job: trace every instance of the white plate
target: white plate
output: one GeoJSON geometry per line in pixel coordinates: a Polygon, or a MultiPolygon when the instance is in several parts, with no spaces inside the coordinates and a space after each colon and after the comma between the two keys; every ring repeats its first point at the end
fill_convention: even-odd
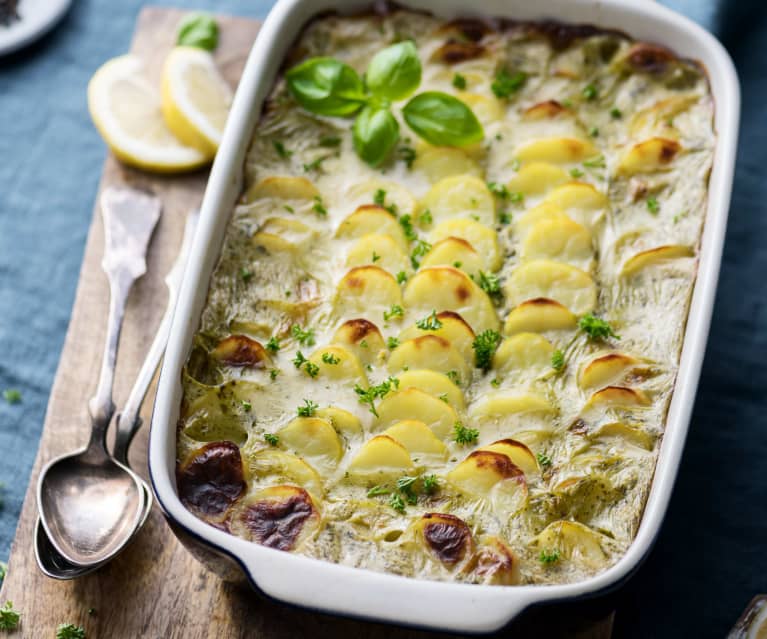
{"type": "Polygon", "coordinates": [[[19,0],[19,5],[16,9],[21,19],[12,21],[8,26],[0,25],[0,55],[4,55],[15,51],[32,42],[43,35],[55,25],[62,17],[71,4],[71,0],[19,0]]]}

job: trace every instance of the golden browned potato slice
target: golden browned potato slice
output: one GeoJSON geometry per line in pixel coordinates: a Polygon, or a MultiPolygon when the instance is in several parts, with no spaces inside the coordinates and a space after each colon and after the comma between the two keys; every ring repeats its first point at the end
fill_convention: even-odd
{"type": "Polygon", "coordinates": [[[535,298],[521,303],[509,313],[504,326],[505,335],[512,335],[522,332],[544,332],[552,330],[565,330],[574,329],[577,321],[576,316],[560,303],[546,298],[535,298]]]}
{"type": "Polygon", "coordinates": [[[444,239],[451,237],[459,238],[467,241],[483,260],[485,270],[497,270],[502,265],[502,258],[495,230],[473,219],[458,218],[444,221],[434,228],[430,235],[430,240],[435,244],[444,239]]]}
{"type": "Polygon", "coordinates": [[[364,235],[353,244],[349,250],[346,262],[347,266],[358,266],[372,264],[384,269],[392,274],[409,270],[409,260],[395,240],[390,235],[376,234],[364,235]]]}
{"type": "Polygon", "coordinates": [[[551,364],[554,348],[548,340],[536,333],[522,332],[505,339],[496,352],[493,359],[493,368],[503,375],[521,375],[529,379],[539,375],[551,369],[551,364]]]}
{"type": "Polygon", "coordinates": [[[470,363],[474,361],[474,352],[472,344],[475,338],[475,333],[462,317],[457,313],[450,311],[442,311],[435,316],[439,322],[438,328],[428,329],[421,328],[414,324],[401,332],[399,338],[403,341],[424,335],[435,335],[447,340],[459,351],[466,361],[470,363]]]}
{"type": "Polygon", "coordinates": [[[508,190],[513,193],[521,193],[526,196],[544,195],[556,187],[568,181],[569,176],[559,165],[543,162],[532,162],[521,167],[518,172],[507,184],[508,190]]]}
{"type": "Polygon", "coordinates": [[[574,314],[581,315],[589,312],[595,308],[597,295],[596,285],[589,275],[576,267],[547,260],[534,260],[522,264],[513,271],[506,283],[506,296],[512,304],[520,304],[525,301],[538,298],[553,299],[566,307],[574,314]]]}
{"type": "Polygon", "coordinates": [[[343,455],[343,451],[340,439],[329,421],[320,417],[297,417],[286,426],[278,431],[280,444],[295,452],[298,456],[315,468],[325,473],[333,470],[343,455]]]}
{"type": "Polygon", "coordinates": [[[575,266],[584,270],[588,270],[593,262],[593,251],[591,234],[585,227],[565,217],[558,219],[541,221],[531,228],[524,240],[521,247],[521,256],[523,260],[546,259],[562,262],[575,266]]]}
{"type": "Polygon", "coordinates": [[[621,270],[620,275],[624,277],[629,277],[635,274],[641,270],[650,266],[664,264],[682,258],[689,258],[694,256],[694,251],[690,246],[676,245],[666,245],[643,251],[633,256],[626,261],[621,270]]]}
{"type": "Polygon", "coordinates": [[[443,179],[453,176],[482,176],[481,166],[463,150],[453,147],[437,147],[429,145],[419,145],[412,166],[413,170],[424,174],[430,183],[435,183],[443,179]]]}
{"type": "Polygon", "coordinates": [[[428,210],[436,224],[458,218],[471,218],[484,225],[491,226],[495,224],[495,199],[483,180],[473,176],[465,175],[456,175],[445,178],[434,184],[422,199],[419,207],[420,211],[428,210]]]}
{"type": "Polygon", "coordinates": [[[406,447],[394,439],[386,435],[377,435],[364,444],[358,453],[352,460],[348,468],[349,477],[355,481],[377,484],[414,472],[415,468],[410,455],[406,447]]]}
{"type": "Polygon", "coordinates": [[[637,427],[632,426],[619,422],[611,422],[600,425],[590,433],[590,437],[596,440],[609,440],[618,439],[647,450],[652,450],[655,441],[655,437],[637,427]]]}
{"type": "Polygon", "coordinates": [[[315,416],[328,420],[334,429],[348,437],[358,436],[362,434],[362,425],[358,417],[346,410],[334,406],[330,406],[325,408],[315,410],[315,416]]]}
{"type": "Polygon", "coordinates": [[[488,96],[462,91],[456,92],[456,97],[470,107],[481,123],[485,127],[503,119],[505,115],[505,109],[503,104],[499,99],[494,96],[488,96]]]}
{"type": "Polygon", "coordinates": [[[447,474],[448,481],[460,492],[471,497],[489,500],[498,514],[508,517],[519,511],[526,504],[528,491],[524,473],[504,454],[483,450],[479,450],[472,453],[447,474]]]}
{"type": "Polygon", "coordinates": [[[413,528],[416,534],[416,538],[432,556],[447,566],[454,566],[467,560],[472,554],[474,550],[474,543],[470,528],[464,521],[454,515],[445,513],[427,513],[413,524],[413,528]]]}
{"type": "Polygon", "coordinates": [[[464,273],[452,267],[428,267],[420,270],[407,284],[403,297],[405,305],[413,312],[427,315],[435,310],[439,312],[447,310],[458,313],[472,328],[477,333],[490,329],[498,329],[498,319],[493,304],[485,292],[481,289],[464,273]]]}
{"type": "Polygon", "coordinates": [[[243,335],[232,335],[221,340],[218,344],[211,352],[211,356],[215,359],[229,366],[236,367],[245,367],[262,368],[269,365],[271,360],[262,345],[257,341],[243,335]]]}
{"type": "MultiPolygon", "coordinates": [[[[367,387],[367,378],[364,370],[359,360],[351,351],[340,345],[329,345],[319,348],[309,357],[309,361],[316,365],[319,370],[318,376],[338,382],[358,383],[365,388],[367,387]]],[[[302,370],[307,374],[310,373],[305,366],[302,370]]]]}
{"type": "MultiPolygon", "coordinates": [[[[321,499],[323,492],[323,484],[320,475],[307,463],[295,455],[271,447],[254,450],[243,449],[244,460],[250,476],[258,483],[290,483],[297,484],[303,487],[317,500],[321,499]]],[[[249,441],[247,448],[251,446],[249,441]]]]}
{"type": "Polygon", "coordinates": [[[285,551],[293,551],[318,532],[320,525],[320,514],[312,498],[307,491],[300,487],[289,485],[277,485],[263,489],[245,499],[231,520],[230,526],[233,533],[265,546],[285,551]]]}
{"type": "Polygon", "coordinates": [[[591,184],[579,182],[570,182],[553,189],[544,199],[542,204],[558,208],[574,220],[590,229],[603,217],[605,212],[609,207],[609,201],[606,195],[599,191],[591,184]]]}
{"type": "Polygon", "coordinates": [[[282,200],[311,200],[321,195],[312,182],[303,177],[283,176],[273,176],[265,178],[251,186],[242,198],[245,203],[250,203],[258,199],[267,198],[282,200]]]}
{"type": "Polygon", "coordinates": [[[700,96],[695,94],[677,95],[657,101],[650,106],[637,112],[632,117],[629,129],[630,137],[634,139],[641,139],[656,134],[666,137],[675,134],[675,130],[670,121],[677,116],[686,111],[694,104],[700,100],[700,96]]]}
{"type": "Polygon", "coordinates": [[[659,137],[654,137],[634,145],[623,155],[618,164],[617,173],[628,176],[640,173],[651,173],[668,170],[675,157],[679,154],[682,149],[681,145],[675,140],[659,137]]]}
{"type": "Polygon", "coordinates": [[[500,418],[513,414],[538,412],[544,413],[556,411],[555,407],[545,398],[537,394],[502,391],[495,391],[482,395],[471,407],[469,413],[474,418],[500,418]]]}
{"type": "Polygon", "coordinates": [[[525,444],[516,440],[507,438],[508,439],[499,440],[488,445],[481,447],[479,450],[489,451],[504,454],[518,467],[524,472],[526,476],[533,475],[539,472],[538,464],[535,456],[525,444]]]}
{"type": "Polygon", "coordinates": [[[452,431],[455,423],[460,419],[454,409],[446,402],[417,388],[410,387],[388,395],[380,402],[377,408],[378,416],[377,425],[383,428],[402,420],[413,419],[423,422],[442,440],[446,439],[452,431]]]}
{"type": "Polygon", "coordinates": [[[350,239],[356,239],[371,234],[387,235],[393,239],[402,251],[407,251],[408,243],[403,230],[395,216],[380,206],[371,204],[359,207],[342,221],[335,234],[337,238],[350,239]]]}
{"type": "Polygon", "coordinates": [[[378,328],[374,323],[362,318],[354,318],[346,321],[338,328],[332,338],[333,342],[344,346],[355,354],[363,365],[367,365],[377,361],[379,353],[387,347],[378,328]]]}
{"type": "Polygon", "coordinates": [[[485,536],[480,539],[477,549],[467,565],[466,572],[472,575],[477,582],[489,585],[514,585],[520,582],[520,562],[512,550],[500,539],[494,536],[485,536]]]}
{"type": "Polygon", "coordinates": [[[436,242],[421,262],[421,267],[440,266],[453,266],[473,277],[478,277],[480,272],[488,269],[487,260],[478,254],[472,245],[464,239],[451,236],[436,242]]]}
{"type": "Polygon", "coordinates": [[[314,230],[297,220],[276,217],[272,217],[265,221],[251,239],[254,244],[263,247],[272,254],[284,251],[296,254],[304,250],[316,234],[314,230]]]}
{"type": "Polygon", "coordinates": [[[639,364],[639,360],[623,353],[607,353],[593,359],[582,368],[578,379],[579,385],[582,389],[599,388],[606,386],[620,380],[625,374],[625,373],[639,364]]]}
{"type": "Polygon", "coordinates": [[[592,394],[587,404],[587,407],[603,407],[608,408],[612,407],[621,408],[625,408],[650,405],[651,399],[641,390],[624,387],[612,386],[608,386],[592,394]]]}
{"type": "Polygon", "coordinates": [[[571,115],[571,111],[556,100],[547,100],[535,104],[525,109],[522,116],[527,120],[546,120],[565,115],[571,115]]]}
{"type": "Polygon", "coordinates": [[[456,409],[461,410],[465,407],[462,390],[446,375],[432,370],[421,369],[419,370],[409,370],[397,375],[399,382],[399,388],[403,390],[414,388],[429,394],[436,398],[443,398],[448,404],[456,409]]]}
{"type": "Polygon", "coordinates": [[[399,285],[394,277],[386,271],[376,266],[353,267],[342,279],[338,285],[334,305],[337,313],[342,316],[354,315],[358,316],[373,315],[378,316],[383,309],[387,309],[394,305],[402,305],[402,293],[399,285]]]}
{"type": "Polygon", "coordinates": [[[605,563],[609,556],[604,547],[609,539],[584,525],[571,521],[556,521],[547,526],[534,540],[533,546],[549,553],[558,552],[560,557],[591,567],[597,567],[605,563]]]}
{"type": "Polygon", "coordinates": [[[347,191],[347,199],[366,205],[375,203],[377,198],[383,196],[383,205],[390,208],[393,216],[402,215],[414,215],[416,207],[416,202],[413,196],[406,187],[396,182],[377,179],[373,179],[353,184],[347,191]]]}
{"type": "Polygon", "coordinates": [[[514,220],[515,229],[520,239],[524,239],[531,230],[540,223],[546,221],[571,220],[564,212],[561,207],[552,203],[542,202],[524,213],[514,220]]]}
{"type": "Polygon", "coordinates": [[[388,368],[393,374],[409,368],[420,369],[429,369],[446,374],[457,375],[460,382],[466,383],[470,380],[471,370],[470,365],[457,349],[453,347],[449,341],[436,335],[427,334],[402,342],[392,353],[387,363],[388,368]]]}
{"type": "Polygon", "coordinates": [[[390,437],[403,445],[414,459],[433,457],[444,459],[447,454],[447,450],[444,444],[437,438],[432,430],[423,422],[419,420],[408,419],[399,421],[385,430],[382,434],[390,437]]]}
{"type": "Polygon", "coordinates": [[[547,162],[555,164],[566,164],[579,162],[598,155],[599,151],[590,141],[567,137],[553,137],[549,138],[538,138],[523,144],[516,149],[515,156],[520,162],[547,162]]]}

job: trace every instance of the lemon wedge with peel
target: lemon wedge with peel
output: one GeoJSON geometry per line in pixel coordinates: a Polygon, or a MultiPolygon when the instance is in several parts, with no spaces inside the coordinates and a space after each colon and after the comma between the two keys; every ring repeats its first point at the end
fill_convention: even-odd
{"type": "Polygon", "coordinates": [[[147,79],[141,61],[133,55],[125,55],[110,60],[97,70],[88,85],[88,103],[91,116],[98,130],[114,154],[125,163],[144,169],[159,172],[175,172],[195,169],[211,161],[212,154],[184,144],[175,137],[166,125],[162,115],[160,94],[147,79]]]}
{"type": "Polygon", "coordinates": [[[168,128],[183,142],[205,153],[215,154],[220,143],[232,98],[232,91],[217,69],[212,55],[207,51],[194,47],[178,46],[173,49],[166,59],[162,77],[162,109],[168,128]]]}

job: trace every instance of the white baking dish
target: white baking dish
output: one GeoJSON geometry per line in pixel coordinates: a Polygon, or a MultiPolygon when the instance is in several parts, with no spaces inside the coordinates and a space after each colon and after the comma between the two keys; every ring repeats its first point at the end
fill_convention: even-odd
{"type": "Polygon", "coordinates": [[[649,550],[659,530],[671,494],[687,432],[709,329],[729,206],[739,119],[739,84],[730,58],[718,41],[699,26],[668,9],[646,0],[483,0],[470,4],[460,0],[400,0],[406,8],[424,9],[446,18],[471,15],[500,16],[529,20],[552,19],[621,30],[638,39],[665,44],[684,57],[700,60],[708,71],[715,103],[715,123],[718,136],[697,280],[689,314],[678,376],[652,488],[638,533],[627,553],[609,570],[575,584],[502,587],[432,582],[355,569],[267,548],[212,528],[186,509],[177,496],[175,484],[176,427],[181,399],[181,373],[205,302],[209,279],[218,257],[231,209],[240,191],[244,156],[265,99],[284,57],[303,25],[315,15],[325,10],[358,11],[370,5],[370,0],[280,0],[267,18],[247,62],[203,200],[201,219],[177,307],[157,393],[150,440],[150,471],[157,498],[177,533],[197,549],[208,548],[221,568],[235,565],[225,557],[232,557],[255,586],[265,594],[283,601],[333,613],[462,632],[488,632],[499,628],[533,604],[588,595],[611,588],[631,573],[649,550]]]}

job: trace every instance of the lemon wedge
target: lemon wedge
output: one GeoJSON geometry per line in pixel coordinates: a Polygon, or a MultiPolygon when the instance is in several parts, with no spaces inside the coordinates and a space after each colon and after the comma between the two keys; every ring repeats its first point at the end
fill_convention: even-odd
{"type": "Polygon", "coordinates": [[[159,172],[174,172],[195,169],[210,161],[212,154],[185,145],[177,139],[167,127],[162,116],[160,94],[147,80],[141,60],[131,55],[125,55],[110,60],[97,70],[88,85],[88,105],[94,124],[114,154],[125,163],[144,169],[159,172]]]}
{"type": "Polygon", "coordinates": [[[162,79],[162,108],[166,123],[170,129],[180,140],[204,153],[215,154],[220,142],[232,98],[232,91],[220,74],[210,53],[199,48],[180,46],[174,48],[165,60],[162,79]]]}

